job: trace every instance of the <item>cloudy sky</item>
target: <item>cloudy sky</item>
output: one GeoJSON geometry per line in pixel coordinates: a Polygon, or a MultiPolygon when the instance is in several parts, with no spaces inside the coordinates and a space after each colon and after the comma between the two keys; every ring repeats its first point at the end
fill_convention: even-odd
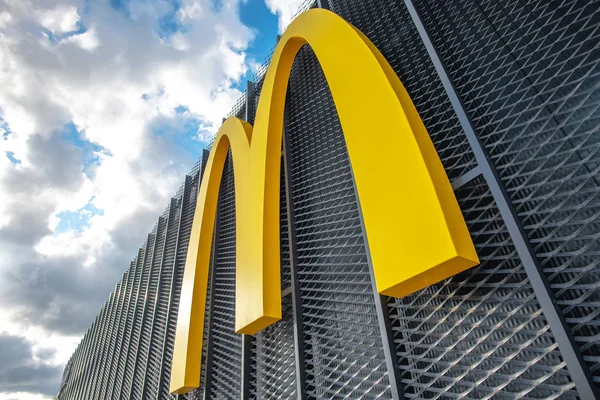
{"type": "Polygon", "coordinates": [[[159,216],[216,129],[275,42],[275,36],[289,21],[303,0],[0,0],[0,400],[49,398],[57,393],[62,369],[81,338],[159,216]]]}

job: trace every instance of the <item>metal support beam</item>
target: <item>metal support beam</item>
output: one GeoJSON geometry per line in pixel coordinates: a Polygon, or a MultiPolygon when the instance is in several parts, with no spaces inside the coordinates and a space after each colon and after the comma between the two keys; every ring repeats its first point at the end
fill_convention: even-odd
{"type": "MultiPolygon", "coordinates": [[[[252,361],[251,352],[252,336],[248,335],[242,334],[242,341],[241,380],[241,400],[249,400],[250,396],[251,378],[252,380],[251,371],[252,361]]],[[[253,94],[254,84],[252,81],[247,81],[246,84],[245,109],[245,121],[250,122],[250,107],[254,98],[254,92],[253,94]]]]}
{"type": "Polygon", "coordinates": [[[102,349],[101,355],[98,364],[98,370],[93,389],[89,396],[92,398],[98,398],[103,375],[104,375],[109,345],[108,344],[110,337],[110,325],[114,316],[115,300],[116,294],[114,290],[110,295],[107,305],[107,315],[103,324],[103,335],[101,343],[102,349]]]}
{"type": "Polygon", "coordinates": [[[210,399],[213,357],[212,340],[213,307],[214,293],[214,289],[216,281],[216,263],[221,217],[217,206],[217,211],[215,221],[215,226],[213,231],[212,254],[210,273],[209,279],[210,281],[210,289],[208,293],[209,302],[208,313],[205,317],[206,322],[204,327],[207,329],[206,352],[206,360],[204,374],[204,386],[203,399],[210,399]]]}
{"type": "Polygon", "coordinates": [[[76,383],[74,387],[74,397],[81,397],[84,387],[85,373],[87,365],[89,362],[88,355],[88,351],[90,344],[90,337],[94,324],[92,324],[88,329],[82,341],[81,348],[82,349],[80,354],[76,378],[76,383]]]}
{"type": "Polygon", "coordinates": [[[113,382],[110,398],[120,398],[122,385],[124,379],[125,369],[123,349],[128,345],[128,339],[130,334],[129,323],[130,319],[132,298],[139,265],[141,263],[142,253],[142,249],[139,249],[135,262],[131,266],[129,272],[130,277],[125,301],[126,310],[124,318],[123,330],[119,337],[117,363],[115,378],[113,382]],[[123,371],[122,375],[119,371],[121,364],[123,371]]]}
{"type": "Polygon", "coordinates": [[[241,400],[250,400],[251,374],[251,366],[252,362],[251,357],[251,346],[252,336],[244,334],[241,335],[242,345],[241,375],[241,400]]]}
{"type": "MultiPolygon", "coordinates": [[[[145,300],[143,303],[142,314],[141,319],[140,334],[137,341],[135,345],[134,359],[134,363],[132,373],[135,381],[135,373],[138,367],[139,361],[139,350],[141,342],[144,326],[144,322],[146,318],[148,301],[147,300],[150,287],[154,263],[155,263],[156,247],[158,244],[158,239],[160,226],[162,217],[160,217],[156,228],[156,232],[154,236],[151,258],[150,259],[149,271],[146,284],[146,289],[145,300]]],[[[127,398],[132,398],[134,383],[132,381],[127,398]]]]}
{"type": "Polygon", "coordinates": [[[107,351],[107,363],[104,367],[104,371],[101,378],[100,392],[98,398],[106,398],[106,393],[110,380],[110,372],[112,363],[114,360],[114,350],[117,334],[120,311],[122,304],[122,293],[124,289],[124,283],[126,278],[126,274],[124,274],[123,279],[115,286],[115,303],[112,318],[111,316],[110,337],[106,339],[109,340],[109,345],[107,351]]]}
{"type": "MultiPolygon", "coordinates": [[[[398,361],[387,306],[387,296],[380,295],[377,289],[369,245],[360,204],[358,204],[358,209],[366,251],[372,289],[377,317],[388,374],[391,392],[393,400],[400,400],[404,398],[404,392],[401,380],[398,361]]],[[[358,194],[354,174],[352,173],[353,189],[357,200],[358,194]]]]}
{"type": "MultiPolygon", "coordinates": [[[[125,368],[126,370],[128,365],[131,353],[130,349],[134,346],[131,339],[136,328],[136,322],[140,301],[140,293],[142,289],[143,275],[147,258],[150,252],[149,248],[152,236],[148,235],[145,245],[143,255],[139,269],[139,276],[137,289],[134,302],[134,308],[129,337],[127,343],[125,357],[125,368]]],[[[133,367],[132,374],[132,380],[129,388],[122,386],[119,392],[121,397],[123,397],[123,390],[130,395],[133,383],[135,369],[133,367]]],[[[138,344],[141,337],[143,320],[140,320],[140,326],[139,328],[140,332],[138,336],[138,344]]],[[[153,254],[149,256],[153,259],[153,254]]],[[[125,369],[124,374],[128,373],[125,369]]],[[[154,247],[151,252],[154,253],[154,247]]],[[[137,346],[136,348],[136,354],[137,352],[137,346]]]]}
{"type": "Polygon", "coordinates": [[[97,325],[95,326],[94,343],[91,369],[87,375],[89,379],[87,383],[83,394],[84,398],[91,398],[94,386],[97,381],[96,377],[99,371],[100,361],[102,349],[103,329],[108,311],[108,301],[103,306],[97,319],[97,325]]]}
{"type": "MultiPolygon", "coordinates": [[[[162,245],[162,249],[161,258],[159,266],[159,272],[156,293],[154,300],[154,304],[151,324],[150,327],[150,333],[149,346],[152,346],[152,340],[154,335],[156,315],[161,287],[163,266],[164,266],[167,241],[169,228],[173,222],[174,211],[176,203],[176,199],[172,197],[169,207],[167,222],[164,229],[165,229],[164,239],[162,245]]],[[[150,357],[148,356],[145,362],[142,386],[142,399],[146,399],[148,395],[146,395],[148,379],[148,368],[150,357]]],[[[153,350],[149,347],[149,353],[153,350]]]]}
{"type": "Polygon", "coordinates": [[[294,337],[297,392],[297,399],[302,400],[307,399],[306,384],[305,357],[303,343],[303,335],[304,331],[301,308],[301,296],[298,282],[296,266],[298,265],[297,259],[297,255],[294,212],[291,183],[291,163],[289,157],[289,137],[284,122],[283,141],[283,162],[285,186],[287,223],[288,229],[289,252],[291,283],[292,303],[294,323],[294,337]]]}
{"type": "Polygon", "coordinates": [[[466,184],[482,174],[481,169],[478,167],[480,166],[476,166],[463,175],[455,179],[451,184],[453,190],[455,191],[466,184]]]}
{"type": "Polygon", "coordinates": [[[572,378],[582,399],[589,399],[600,398],[600,393],[594,384],[589,369],[582,356],[579,347],[576,343],[552,292],[548,281],[541,268],[514,206],[487,152],[476,133],[475,129],[423,22],[421,17],[412,0],[403,0],[425,46],[474,153],[478,164],[490,190],[515,246],[537,298],[540,304],[572,378]]]}
{"type": "MultiPolygon", "coordinates": [[[[119,308],[114,329],[114,339],[111,348],[110,367],[108,373],[106,391],[102,397],[103,398],[112,398],[112,392],[116,378],[116,373],[117,367],[114,362],[118,361],[118,351],[115,349],[120,342],[122,337],[121,322],[124,318],[123,311],[126,301],[127,288],[130,280],[128,271],[126,272],[121,283],[121,293],[119,299],[119,308]],[[113,368],[114,367],[115,371],[113,374],[113,368]]],[[[131,269],[131,264],[129,269],[131,269]]]]}
{"type": "Polygon", "coordinates": [[[179,217],[174,255],[172,267],[172,271],[167,308],[166,321],[167,324],[163,338],[160,355],[160,371],[158,385],[158,396],[160,399],[160,396],[162,385],[168,385],[168,382],[163,382],[165,379],[165,373],[167,369],[164,363],[164,357],[166,350],[166,346],[168,331],[168,327],[171,315],[173,311],[172,306],[174,294],[176,277],[177,277],[177,264],[179,247],[181,246],[182,236],[183,218],[188,215],[184,213],[184,209],[188,212],[190,211],[186,209],[186,202],[190,196],[191,178],[188,174],[185,179],[183,192],[181,196],[181,203],[179,213],[179,217]]]}

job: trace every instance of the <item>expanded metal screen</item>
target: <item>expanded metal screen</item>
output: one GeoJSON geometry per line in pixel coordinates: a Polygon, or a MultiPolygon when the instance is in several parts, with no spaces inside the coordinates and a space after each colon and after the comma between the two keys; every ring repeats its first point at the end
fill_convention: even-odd
{"type": "MultiPolygon", "coordinates": [[[[344,139],[328,86],[315,54],[308,46],[301,50],[293,65],[288,91],[282,149],[281,210],[282,320],[252,337],[234,334],[236,230],[234,172],[230,155],[226,162],[220,191],[210,267],[200,388],[180,397],[190,399],[312,399],[367,398],[488,399],[585,399],[597,397],[600,384],[600,49],[600,1],[449,0],[319,0],[302,5],[327,8],[356,26],[378,47],[402,81],[425,124],[451,182],[482,264],[404,298],[385,298],[375,293],[360,211],[344,139]]],[[[65,368],[59,399],[170,398],[168,387],[182,277],[198,189],[209,152],[204,152],[91,326],[65,368]]],[[[230,114],[253,123],[264,74],[264,65],[230,114]]]]}

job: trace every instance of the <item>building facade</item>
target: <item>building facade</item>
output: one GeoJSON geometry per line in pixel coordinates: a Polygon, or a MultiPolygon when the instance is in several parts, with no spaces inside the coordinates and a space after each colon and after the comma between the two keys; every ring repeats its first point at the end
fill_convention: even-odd
{"type": "MultiPolygon", "coordinates": [[[[375,288],[351,168],[341,128],[325,78],[312,49],[304,47],[294,62],[286,102],[280,208],[283,319],[253,336],[234,334],[236,230],[233,165],[226,161],[219,197],[207,296],[200,388],[179,397],[190,399],[340,399],[461,398],[597,399],[600,387],[600,87],[600,3],[595,1],[449,0],[319,0],[306,6],[328,8],[358,28],[378,47],[405,86],[428,131],[452,185],[482,264],[403,298],[380,297],[375,288]]],[[[169,382],[181,285],[198,190],[209,151],[205,152],[186,179],[96,318],[65,368],[58,399],[170,399],[169,382]]],[[[253,123],[264,71],[253,80],[231,114],[253,123]]]]}

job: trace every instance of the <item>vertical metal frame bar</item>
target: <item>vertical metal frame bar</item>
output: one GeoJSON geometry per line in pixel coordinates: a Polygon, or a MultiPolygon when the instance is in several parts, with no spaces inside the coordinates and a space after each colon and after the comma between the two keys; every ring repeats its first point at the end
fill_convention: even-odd
{"type": "Polygon", "coordinates": [[[138,255],[129,270],[129,283],[127,287],[126,298],[126,310],[123,321],[123,329],[119,339],[118,349],[117,364],[114,381],[112,386],[110,398],[119,397],[120,399],[122,385],[125,372],[125,366],[123,363],[123,376],[119,372],[119,366],[121,366],[123,361],[123,348],[126,340],[128,328],[128,323],[131,311],[131,300],[134,289],[137,270],[142,257],[141,250],[139,248],[138,255]]]}
{"type": "MultiPolygon", "coordinates": [[[[400,400],[404,398],[404,392],[401,380],[399,367],[395,344],[387,307],[388,296],[380,295],[377,289],[371,255],[362,212],[360,204],[358,204],[358,211],[361,224],[361,229],[366,249],[366,253],[376,312],[382,342],[392,397],[395,400],[400,400]]],[[[351,168],[351,170],[354,193],[358,203],[358,194],[354,175],[351,168]]]]}
{"type": "Polygon", "coordinates": [[[84,388],[85,371],[88,361],[88,348],[90,344],[90,335],[92,331],[94,325],[92,324],[84,336],[81,346],[81,351],[79,359],[79,364],[78,366],[76,380],[77,378],[76,384],[74,388],[76,397],[80,397],[84,388]]]}
{"type": "Polygon", "coordinates": [[[552,293],[547,279],[544,275],[516,211],[496,169],[480,140],[444,65],[432,41],[419,13],[412,0],[403,0],[424,44],[470,144],[481,172],[486,181],[517,250],[531,284],[573,380],[582,399],[589,399],[600,398],[600,393],[594,384],[588,367],[584,361],[579,348],[552,293]]]}
{"type": "MultiPolygon", "coordinates": [[[[133,345],[131,342],[132,337],[135,330],[136,317],[137,317],[140,300],[140,294],[142,287],[144,269],[149,251],[150,239],[152,238],[148,234],[141,263],[138,269],[139,271],[138,287],[136,293],[133,315],[131,323],[129,338],[124,359],[125,364],[125,368],[123,376],[123,384],[121,385],[120,396],[122,397],[124,388],[130,395],[133,384],[135,369],[134,367],[132,371],[132,381],[129,389],[122,386],[125,382],[125,377],[127,373],[126,369],[130,358],[131,351],[130,350],[133,345]]],[[[138,345],[141,335],[143,326],[141,324],[140,329],[140,333],[138,337],[138,345]]],[[[155,252],[153,248],[151,252],[155,252]]]]}
{"type": "Polygon", "coordinates": [[[214,290],[216,278],[216,263],[220,225],[220,212],[217,211],[215,221],[215,226],[213,232],[212,254],[210,274],[209,278],[210,280],[210,289],[209,293],[210,303],[208,313],[204,319],[208,318],[206,325],[206,329],[208,330],[206,348],[206,361],[204,375],[204,384],[203,399],[209,399],[211,390],[212,364],[213,359],[212,338],[212,331],[213,313],[212,311],[214,295],[214,290]]]}
{"type": "Polygon", "coordinates": [[[130,279],[130,272],[132,265],[124,275],[121,286],[120,304],[118,316],[116,321],[117,323],[114,329],[115,335],[113,345],[113,351],[111,354],[111,358],[110,367],[105,395],[106,398],[111,398],[113,397],[112,393],[114,389],[114,386],[118,369],[118,350],[114,350],[116,345],[117,347],[121,340],[121,321],[124,321],[125,316],[123,310],[126,305],[127,290],[130,279]],[[112,373],[113,365],[115,369],[114,377],[112,373]]]}
{"type": "Polygon", "coordinates": [[[80,382],[82,372],[83,368],[82,366],[85,349],[87,343],[85,335],[78,348],[79,352],[76,359],[76,364],[74,364],[73,384],[71,391],[71,395],[77,397],[79,394],[78,390],[80,382]]]}
{"type": "Polygon", "coordinates": [[[148,378],[148,368],[150,357],[149,355],[152,350],[151,346],[154,333],[156,314],[158,306],[160,292],[162,279],[162,273],[165,260],[166,247],[168,236],[168,231],[173,221],[174,209],[175,209],[176,199],[172,197],[169,207],[168,218],[165,227],[165,233],[162,247],[161,260],[159,266],[159,271],[156,294],[154,301],[153,313],[150,327],[149,353],[145,362],[142,386],[142,399],[146,399],[146,394],[148,378]]]}
{"type": "Polygon", "coordinates": [[[303,400],[307,400],[306,385],[305,357],[303,344],[304,330],[301,308],[301,295],[297,275],[297,251],[296,244],[294,211],[293,204],[291,182],[291,163],[289,157],[289,136],[286,128],[287,122],[284,113],[283,150],[283,161],[286,200],[289,249],[290,271],[293,315],[294,321],[294,334],[295,360],[297,391],[297,398],[303,400]]]}
{"type": "MultiPolygon", "coordinates": [[[[362,233],[366,249],[370,278],[379,327],[386,364],[392,397],[395,400],[400,400],[404,398],[404,393],[400,375],[400,371],[393,338],[393,334],[387,308],[387,296],[380,295],[377,290],[370,252],[361,208],[359,203],[358,210],[362,229],[362,233]]],[[[356,199],[359,199],[353,172],[352,175],[353,188],[356,199]]],[[[317,0],[317,6],[324,9],[322,0],[317,0]]]]}
{"type": "Polygon", "coordinates": [[[102,329],[104,325],[104,321],[107,313],[108,301],[107,301],[101,310],[97,318],[97,322],[94,329],[93,344],[91,359],[92,359],[93,363],[90,370],[87,374],[88,379],[85,386],[83,394],[85,398],[90,398],[90,391],[94,389],[92,389],[95,382],[97,381],[96,376],[98,371],[99,365],[99,360],[101,349],[102,329]]]}
{"type": "Polygon", "coordinates": [[[102,343],[102,350],[100,359],[98,363],[99,368],[92,392],[90,394],[90,398],[99,398],[99,393],[100,387],[105,370],[107,351],[108,353],[108,341],[110,337],[110,324],[113,317],[116,293],[113,291],[110,295],[108,306],[107,315],[104,323],[102,343]]]}
{"type": "Polygon", "coordinates": [[[126,274],[124,274],[123,278],[117,285],[115,289],[115,297],[114,314],[111,319],[110,331],[109,346],[107,350],[107,365],[105,365],[105,369],[101,379],[102,379],[99,398],[106,398],[106,394],[110,381],[110,373],[114,359],[114,349],[115,343],[118,333],[118,326],[120,315],[120,311],[123,302],[122,297],[126,278],[126,274]]]}
{"type": "MultiPolygon", "coordinates": [[[[252,363],[251,356],[251,344],[252,338],[250,335],[242,334],[242,344],[241,348],[242,352],[241,367],[241,400],[249,400],[250,396],[251,364],[252,363]]],[[[244,118],[248,123],[250,119],[250,106],[253,99],[253,82],[247,80],[246,84],[245,101],[245,114],[244,118]]]]}
{"type": "Polygon", "coordinates": [[[242,334],[242,349],[241,372],[241,400],[250,400],[251,374],[251,342],[252,338],[250,335],[242,334]]]}
{"type": "MultiPolygon", "coordinates": [[[[132,372],[133,376],[133,379],[135,379],[135,373],[138,367],[139,359],[139,350],[141,343],[144,325],[144,320],[146,319],[148,302],[147,296],[150,286],[151,278],[155,261],[156,249],[158,242],[159,231],[162,217],[160,217],[157,225],[156,232],[153,243],[152,253],[150,261],[149,270],[146,286],[147,290],[146,295],[146,299],[143,306],[141,319],[140,334],[137,343],[135,347],[134,359],[134,363],[132,372]]],[[[132,398],[134,382],[132,381],[127,398],[132,398]]]]}
{"type": "Polygon", "coordinates": [[[160,398],[161,394],[161,390],[164,378],[165,372],[167,368],[164,364],[164,355],[166,346],[168,331],[168,326],[170,318],[176,279],[177,273],[177,269],[178,253],[181,242],[181,233],[183,224],[184,212],[187,197],[189,197],[189,193],[191,177],[187,174],[185,178],[184,189],[181,198],[181,203],[179,213],[179,217],[173,262],[172,269],[173,270],[170,285],[168,302],[167,306],[166,321],[167,324],[163,338],[163,342],[161,347],[160,364],[160,371],[158,385],[158,397],[160,398]]]}

